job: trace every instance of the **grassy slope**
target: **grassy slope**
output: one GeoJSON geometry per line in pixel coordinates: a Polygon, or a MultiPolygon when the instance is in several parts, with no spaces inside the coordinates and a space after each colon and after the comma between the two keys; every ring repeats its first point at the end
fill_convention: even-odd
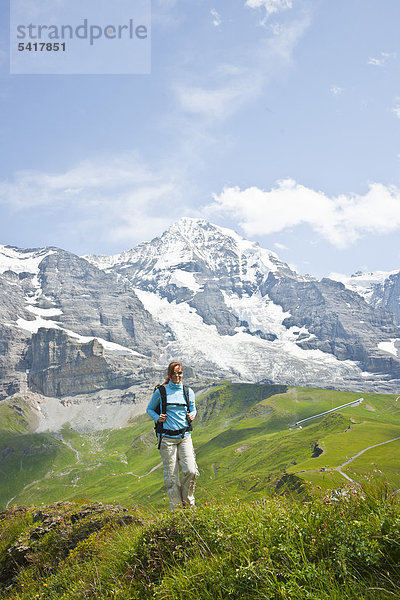
{"type": "Polygon", "coordinates": [[[74,454],[68,447],[47,434],[36,434],[30,431],[32,422],[35,418],[29,406],[21,400],[13,398],[12,402],[2,401],[0,405],[0,471],[1,475],[0,496],[0,506],[4,506],[8,501],[19,493],[26,486],[35,481],[41,481],[48,472],[49,476],[52,471],[59,471],[67,467],[70,463],[74,454]]]}
{"type": "Polygon", "coordinates": [[[400,585],[400,495],[392,496],[386,486],[370,487],[334,502],[327,493],[304,503],[290,501],[285,497],[277,497],[258,503],[233,502],[225,504],[210,503],[193,511],[158,512],[154,517],[132,508],[128,511],[119,507],[61,503],[40,508],[12,509],[0,515],[0,599],[5,600],[84,600],[93,599],[112,600],[181,599],[202,600],[277,600],[283,598],[291,600],[372,600],[397,598],[400,585]]]}
{"type": "MultiPolygon", "coordinates": [[[[347,483],[338,471],[322,471],[318,469],[336,467],[368,446],[400,436],[400,410],[393,395],[364,394],[364,402],[359,406],[347,408],[304,425],[302,429],[291,427],[295,422],[359,398],[360,394],[317,389],[245,384],[222,384],[212,387],[198,398],[198,417],[195,424],[194,438],[201,475],[197,488],[197,498],[201,502],[211,497],[223,500],[235,498],[259,499],[270,493],[284,471],[326,489],[347,483]],[[311,458],[316,443],[324,451],[318,458],[311,458]]],[[[67,428],[61,433],[61,440],[46,434],[32,434],[27,431],[27,424],[16,424],[8,414],[7,431],[0,431],[0,458],[5,448],[15,449],[0,464],[0,468],[7,477],[7,484],[1,486],[0,502],[3,506],[14,495],[17,503],[48,502],[61,499],[78,498],[157,506],[165,506],[165,493],[162,489],[162,469],[158,466],[160,462],[151,421],[145,415],[135,419],[130,427],[89,435],[81,435],[67,428]],[[42,451],[32,456],[23,449],[28,446],[42,451]],[[24,486],[36,480],[40,481],[22,490],[24,486]]],[[[400,440],[367,451],[342,470],[354,480],[360,481],[369,476],[386,478],[394,489],[400,488],[400,468],[397,459],[400,447],[400,440]]]]}

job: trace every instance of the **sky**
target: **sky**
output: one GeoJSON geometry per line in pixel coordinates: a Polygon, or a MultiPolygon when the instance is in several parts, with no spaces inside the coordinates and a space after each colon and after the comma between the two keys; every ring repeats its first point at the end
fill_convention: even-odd
{"type": "MultiPolygon", "coordinates": [[[[10,3],[0,0],[0,244],[26,248],[57,246],[78,254],[114,254],[156,237],[182,216],[201,218],[229,228],[273,251],[301,273],[321,278],[333,272],[349,274],[359,271],[400,270],[400,1],[392,0],[153,0],[151,4],[151,68],[149,74],[10,75],[10,3]]],[[[118,20],[119,0],[111,4],[118,20]]]]}

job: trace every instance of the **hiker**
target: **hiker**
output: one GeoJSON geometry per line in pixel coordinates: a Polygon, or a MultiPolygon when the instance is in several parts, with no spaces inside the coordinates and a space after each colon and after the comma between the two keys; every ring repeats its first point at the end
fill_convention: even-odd
{"type": "Polygon", "coordinates": [[[164,468],[164,484],[167,489],[169,498],[169,509],[173,510],[179,506],[187,507],[195,505],[194,492],[198,471],[191,437],[192,423],[196,415],[194,390],[182,385],[183,369],[182,363],[178,361],[172,361],[168,366],[165,382],[161,385],[157,386],[147,407],[147,413],[155,421],[160,451],[164,468]],[[182,471],[182,483],[180,480],[179,467],[182,471]]]}

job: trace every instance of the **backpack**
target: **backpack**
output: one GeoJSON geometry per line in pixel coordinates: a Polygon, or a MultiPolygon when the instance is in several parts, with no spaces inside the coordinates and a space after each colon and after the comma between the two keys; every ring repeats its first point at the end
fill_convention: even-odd
{"type": "MultiPolygon", "coordinates": [[[[163,434],[168,435],[179,435],[183,438],[187,431],[192,431],[193,428],[191,423],[187,418],[188,422],[188,426],[178,430],[168,430],[164,429],[164,423],[156,423],[154,428],[155,430],[156,436],[159,436],[158,449],[160,449],[161,442],[163,434]]],[[[167,394],[165,388],[165,384],[160,384],[154,387],[154,391],[159,390],[161,398],[161,402],[155,410],[157,414],[167,414],[167,394]]],[[[187,412],[186,416],[190,413],[189,390],[188,386],[183,385],[183,392],[186,404],[187,412]]]]}

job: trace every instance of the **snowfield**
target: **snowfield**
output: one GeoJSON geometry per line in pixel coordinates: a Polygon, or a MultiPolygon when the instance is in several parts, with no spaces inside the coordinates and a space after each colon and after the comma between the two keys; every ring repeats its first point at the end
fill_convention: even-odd
{"type": "MultiPolygon", "coordinates": [[[[355,362],[349,361],[340,361],[332,355],[318,350],[304,350],[295,343],[296,337],[293,330],[300,331],[299,328],[286,329],[282,324],[285,313],[272,303],[266,305],[264,319],[269,319],[269,323],[273,322],[278,339],[273,342],[239,331],[234,335],[220,335],[214,325],[207,325],[194,308],[184,303],[171,302],[155,293],[135,289],[136,293],[146,309],[160,322],[170,327],[176,340],[168,343],[165,351],[171,360],[177,356],[186,355],[188,364],[216,365],[225,372],[227,377],[255,382],[260,380],[283,381],[290,383],[294,381],[308,383],[313,380],[315,385],[321,384],[321,378],[331,382],[361,376],[361,371],[355,362]]],[[[249,298],[244,299],[243,315],[248,308],[249,298]]],[[[260,312],[260,299],[255,298],[254,302],[260,312]]],[[[236,310],[239,302],[236,298],[236,310]]]]}

